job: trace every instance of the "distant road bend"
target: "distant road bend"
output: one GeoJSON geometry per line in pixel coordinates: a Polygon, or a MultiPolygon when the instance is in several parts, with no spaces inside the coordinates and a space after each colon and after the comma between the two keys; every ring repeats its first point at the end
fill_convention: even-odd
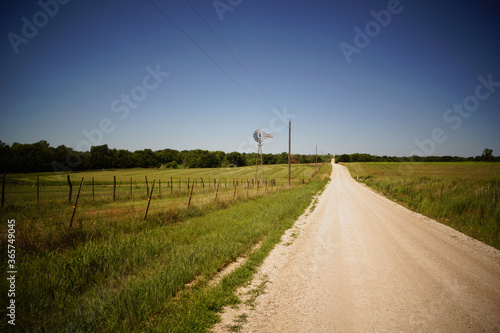
{"type": "Polygon", "coordinates": [[[255,310],[248,313],[247,323],[243,325],[243,331],[252,332],[500,332],[500,251],[486,245],[437,222],[410,211],[392,202],[353,180],[344,166],[334,164],[331,179],[312,214],[305,218],[299,235],[291,246],[278,245],[260,269],[259,275],[266,274],[269,281],[265,293],[258,297],[255,310]]]}

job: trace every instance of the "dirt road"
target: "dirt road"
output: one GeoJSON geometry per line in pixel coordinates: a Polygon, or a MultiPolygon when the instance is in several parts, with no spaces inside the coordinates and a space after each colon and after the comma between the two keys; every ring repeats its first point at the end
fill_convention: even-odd
{"type": "MultiPolygon", "coordinates": [[[[302,218],[291,232],[299,234],[291,245],[282,243],[276,247],[260,269],[256,280],[269,279],[265,292],[256,299],[256,309],[247,311],[247,322],[242,325],[242,332],[500,332],[500,252],[439,223],[412,212],[380,196],[352,179],[344,166],[334,165],[331,182],[320,197],[316,209],[308,216],[302,218]]],[[[230,323],[238,313],[229,312],[223,316],[223,323],[218,329],[230,323]]]]}

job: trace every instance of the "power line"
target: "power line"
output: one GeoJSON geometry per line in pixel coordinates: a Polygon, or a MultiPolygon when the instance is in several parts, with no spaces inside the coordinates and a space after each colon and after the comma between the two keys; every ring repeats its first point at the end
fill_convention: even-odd
{"type": "MultiPolygon", "coordinates": [[[[274,100],[260,84],[250,73],[237,57],[234,54],[224,42],[213,29],[203,17],[190,2],[189,0],[185,0],[185,1],[203,22],[212,33],[226,50],[240,66],[245,72],[254,82],[267,97],[279,111],[280,108],[274,100]]],[[[291,132],[298,136],[301,141],[305,140],[308,144],[314,145],[306,140],[303,136],[298,133],[292,128],[291,132]]]]}
{"type": "Polygon", "coordinates": [[[212,28],[190,2],[189,0],[185,0],[191,8],[198,16],[212,33],[224,47],[228,52],[241,67],[245,72],[254,82],[267,97],[275,106],[278,110],[280,108],[274,100],[260,84],[249,72],[246,68],[234,54],[224,42],[212,28]]]}
{"type": "Polygon", "coordinates": [[[272,112],[268,110],[247,90],[238,82],[221,66],[197,43],[177,24],[152,0],[149,0],[173,25],[182,33],[201,51],[230,79],[244,92],[265,111],[272,114],[272,112]]]}
{"type": "MultiPolygon", "coordinates": [[[[184,0],[198,16],[204,23],[207,27],[223,46],[227,51],[233,58],[241,67],[245,72],[254,82],[267,97],[274,105],[277,109],[281,109],[274,100],[260,84],[250,73],[246,68],[234,54],[224,42],[213,29],[206,21],[203,17],[195,8],[190,2],[189,0],[184,0]]],[[[292,129],[291,132],[297,135],[308,143],[312,145],[309,141],[305,140],[302,135],[301,135],[292,129]]]]}
{"type": "MultiPolygon", "coordinates": [[[[235,79],[220,65],[195,41],[152,0],[150,1],[157,9],[163,15],[183,34],[204,54],[232,81],[255,102],[264,110],[270,114],[274,115],[274,113],[270,111],[261,103],[246,89],[235,79]]],[[[279,110],[280,108],[274,100],[259,83],[250,73],[218,35],[211,27],[201,15],[188,0],[185,0],[192,9],[195,12],[228,52],[242,68],[245,72],[255,83],[260,89],[269,99],[275,106],[279,110]]],[[[298,134],[296,130],[292,129],[292,133],[297,136],[300,141],[306,142],[312,145],[312,143],[307,140],[299,133],[298,134]]]]}

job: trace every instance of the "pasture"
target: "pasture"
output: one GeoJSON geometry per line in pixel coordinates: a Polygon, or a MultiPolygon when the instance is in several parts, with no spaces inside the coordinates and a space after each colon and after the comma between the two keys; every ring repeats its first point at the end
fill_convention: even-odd
{"type": "MultiPolygon", "coordinates": [[[[14,205],[23,202],[36,202],[37,196],[36,186],[38,181],[40,201],[63,199],[68,195],[68,187],[67,176],[69,175],[75,190],[83,177],[84,179],[83,197],[88,197],[91,192],[89,187],[93,179],[100,200],[106,200],[112,197],[112,189],[114,180],[116,176],[117,190],[116,196],[130,198],[130,180],[133,188],[132,196],[136,195],[140,199],[143,193],[146,199],[146,184],[145,180],[147,177],[150,187],[153,180],[157,181],[156,190],[161,196],[161,184],[165,193],[170,192],[169,185],[170,180],[174,182],[173,191],[178,193],[188,188],[187,182],[195,180],[201,186],[206,185],[207,188],[213,187],[213,180],[222,180],[226,189],[229,182],[238,181],[240,182],[255,179],[255,166],[246,166],[248,167],[230,168],[178,169],[144,169],[140,168],[130,169],[80,172],[53,172],[33,174],[9,174],[6,178],[6,203],[14,205]]],[[[268,180],[273,179],[282,185],[288,182],[288,167],[284,165],[264,165],[264,171],[262,175],[260,166],[258,172],[258,180],[264,178],[268,180]]],[[[296,183],[311,177],[315,170],[314,166],[302,164],[293,164],[291,172],[292,183],[296,183]]]]}
{"type": "MultiPolygon", "coordinates": [[[[238,302],[233,293],[236,287],[248,281],[259,264],[286,230],[310,203],[313,196],[325,186],[331,170],[329,163],[319,166],[293,165],[293,186],[287,187],[288,165],[265,166],[265,182],[252,181],[255,175],[255,168],[162,170],[140,169],[75,173],[70,175],[74,181],[72,202],[68,200],[67,174],[39,174],[40,201],[36,202],[36,175],[8,175],[5,207],[0,212],[1,220],[16,219],[16,289],[17,315],[16,328],[24,331],[207,331],[217,320],[216,312],[226,305],[238,302]],[[214,287],[208,283],[219,271],[240,257],[248,257],[247,262],[214,287]],[[68,223],[73,211],[79,182],[83,176],[85,181],[72,228],[68,223]],[[146,175],[151,192],[150,209],[146,220],[144,216],[148,200],[145,179],[146,175]],[[93,178],[95,188],[94,199],[87,178],[93,178]],[[113,201],[113,175],[117,180],[117,190],[113,201]],[[159,180],[162,185],[162,193],[157,192],[159,180]],[[130,196],[130,178],[132,178],[132,196],[130,196]],[[170,178],[178,180],[169,186],[170,178]]],[[[2,240],[1,249],[7,254],[7,244],[2,240]]],[[[7,281],[2,279],[2,290],[8,290],[7,281]]],[[[2,234],[6,233],[6,225],[2,223],[2,234]]],[[[0,312],[2,316],[6,315],[5,307],[0,312]]],[[[2,265],[7,265],[4,255],[2,265]]]]}
{"type": "MultiPolygon", "coordinates": [[[[200,210],[210,210],[219,205],[225,205],[234,201],[243,200],[288,188],[288,165],[265,165],[264,170],[264,182],[259,168],[259,178],[255,179],[255,167],[204,169],[133,169],[79,172],[71,173],[12,174],[6,176],[5,208],[0,211],[0,217],[17,220],[20,231],[26,231],[18,244],[37,253],[43,246],[48,248],[64,246],[63,238],[68,226],[77,224],[81,230],[93,230],[93,234],[118,220],[125,218],[144,219],[147,213],[152,218],[159,214],[166,215],[165,219],[175,221],[194,214],[200,210]],[[83,182],[77,208],[74,208],[82,178],[83,182]],[[70,187],[67,180],[69,175],[72,186],[70,199],[70,187]]],[[[311,165],[293,165],[291,185],[296,186],[308,181],[319,169],[311,165]]]]}
{"type": "Polygon", "coordinates": [[[354,178],[410,209],[437,220],[485,243],[500,249],[500,163],[491,162],[428,162],[412,163],[371,162],[367,163],[345,163],[354,178]]]}

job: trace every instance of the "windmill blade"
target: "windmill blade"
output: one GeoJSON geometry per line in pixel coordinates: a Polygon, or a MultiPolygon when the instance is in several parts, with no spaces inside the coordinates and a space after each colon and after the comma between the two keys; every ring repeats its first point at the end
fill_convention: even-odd
{"type": "Polygon", "coordinates": [[[254,140],[260,144],[266,140],[268,138],[272,138],[274,137],[273,133],[268,133],[264,130],[263,129],[259,129],[254,131],[253,136],[254,140]]]}
{"type": "Polygon", "coordinates": [[[266,132],[262,129],[257,129],[259,130],[255,130],[253,136],[254,140],[260,144],[265,140],[267,136],[266,132]]]}
{"type": "Polygon", "coordinates": [[[259,134],[259,130],[256,130],[253,135],[254,140],[258,142],[260,141],[259,134]]]}

